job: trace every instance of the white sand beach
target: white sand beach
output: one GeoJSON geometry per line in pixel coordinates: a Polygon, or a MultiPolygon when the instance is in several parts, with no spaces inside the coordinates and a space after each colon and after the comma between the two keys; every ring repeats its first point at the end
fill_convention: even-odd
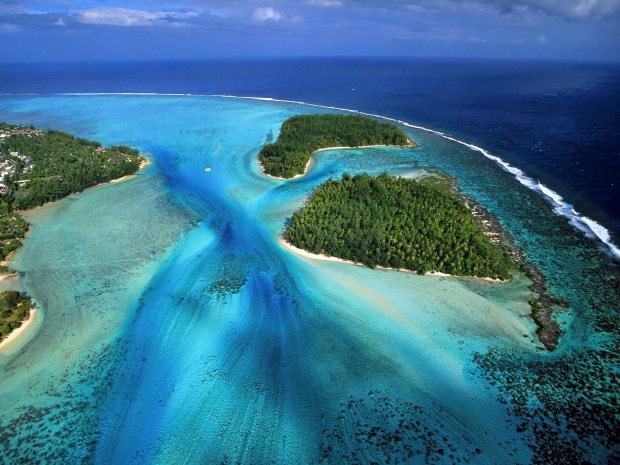
{"type": "Polygon", "coordinates": [[[7,337],[0,342],[0,350],[4,349],[8,346],[15,342],[20,335],[33,323],[37,315],[38,309],[32,308],[29,313],[29,317],[23,321],[19,328],[14,329],[7,337]]]}
{"type": "MultiPolygon", "coordinates": [[[[315,254],[296,247],[281,238],[281,242],[284,247],[297,254],[306,258],[323,261],[339,262],[364,267],[366,267],[366,265],[348,260],[322,254],[315,254]]],[[[428,272],[424,275],[444,277],[474,279],[500,283],[508,282],[500,279],[487,278],[482,278],[474,276],[457,276],[439,272],[428,272]]],[[[376,269],[395,271],[418,274],[410,270],[402,268],[398,269],[380,266],[376,266],[376,269]]]]}

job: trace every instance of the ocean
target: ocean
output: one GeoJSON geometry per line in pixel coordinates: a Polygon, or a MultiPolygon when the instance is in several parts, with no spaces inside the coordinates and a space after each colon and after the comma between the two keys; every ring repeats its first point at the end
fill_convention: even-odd
{"type": "Polygon", "coordinates": [[[617,68],[563,64],[329,59],[321,60],[108,65],[11,66],[0,80],[0,120],[63,130],[104,143],[129,145],[153,154],[151,164],[132,179],[96,187],[25,214],[33,229],[13,261],[21,276],[2,280],[1,288],[18,287],[34,298],[41,316],[16,342],[0,350],[0,452],[5,462],[90,463],[449,463],[604,463],[617,461],[620,280],[613,250],[618,215],[614,189],[602,189],[606,178],[614,183],[617,68]],[[553,308],[564,334],[556,350],[548,353],[538,341],[528,302],[534,298],[529,278],[518,272],[509,283],[414,275],[302,258],[282,246],[279,237],[286,222],[318,183],[347,171],[415,177],[429,167],[453,174],[462,191],[493,213],[546,278],[551,296],[571,303],[553,308]],[[379,148],[320,152],[305,177],[285,182],[263,176],[255,158],[261,146],[291,114],[343,111],[342,107],[394,119],[421,148],[413,149],[379,148]],[[152,93],[185,95],[96,95],[92,93],[152,93]],[[249,99],[204,94],[262,97],[249,99]]]}
{"type": "Polygon", "coordinates": [[[21,94],[25,93],[136,92],[219,94],[285,99],[358,110],[387,116],[450,134],[468,143],[482,147],[520,169],[531,178],[534,185],[539,183],[555,192],[550,201],[560,195],[566,205],[555,203],[570,219],[575,216],[572,210],[596,222],[596,226],[577,221],[576,226],[613,244],[620,235],[620,64],[607,64],[488,60],[325,58],[321,59],[223,60],[200,62],[54,64],[7,65],[0,77],[0,93],[21,94]]]}

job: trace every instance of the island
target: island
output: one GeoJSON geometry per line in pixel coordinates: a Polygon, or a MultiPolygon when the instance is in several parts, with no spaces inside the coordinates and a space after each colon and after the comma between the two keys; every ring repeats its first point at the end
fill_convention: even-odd
{"type": "Polygon", "coordinates": [[[296,115],[286,120],[282,125],[278,140],[274,143],[268,143],[261,148],[259,155],[259,161],[264,172],[268,175],[282,179],[288,179],[304,174],[308,167],[313,153],[322,150],[333,148],[361,148],[379,146],[416,147],[414,143],[408,139],[405,133],[392,124],[377,121],[373,118],[357,115],[323,114],[313,114],[309,115],[296,115]]]}
{"type": "MultiPolygon", "coordinates": [[[[103,147],[100,142],[92,141],[55,130],[40,130],[31,125],[27,127],[0,123],[0,261],[5,262],[0,267],[0,279],[13,273],[7,266],[8,255],[22,246],[22,241],[29,228],[28,223],[20,216],[19,211],[33,208],[63,198],[92,186],[116,180],[135,173],[149,161],[136,150],[126,146],[103,147]]],[[[7,291],[0,295],[0,340],[27,319],[31,312],[31,301],[17,291],[7,291]]]]}
{"type": "Polygon", "coordinates": [[[378,176],[360,174],[353,176],[345,172],[340,180],[328,180],[314,188],[306,204],[294,214],[283,235],[287,243],[316,255],[326,255],[369,266],[411,271],[420,274],[430,273],[507,280],[515,266],[511,250],[500,241],[492,242],[476,222],[463,200],[446,190],[433,185],[384,173],[378,176]]]}
{"type": "MultiPolygon", "coordinates": [[[[375,177],[365,174],[351,175],[345,172],[340,181],[329,180],[314,188],[308,202],[293,215],[282,236],[284,245],[293,251],[313,258],[335,260],[362,265],[425,274],[479,278],[487,280],[504,281],[510,279],[514,270],[519,269],[533,281],[532,290],[538,297],[529,302],[539,338],[548,350],[554,350],[562,331],[552,317],[554,305],[566,307],[569,303],[550,297],[543,274],[524,258],[522,251],[502,228],[496,218],[470,198],[462,195],[454,179],[445,173],[431,172],[418,181],[390,176],[386,173],[375,177]]],[[[260,165],[266,175],[284,180],[298,177],[306,173],[315,152],[335,148],[362,148],[376,146],[419,147],[394,125],[360,115],[314,114],[294,116],[283,122],[279,138],[274,144],[271,133],[259,154],[260,165]]]]}

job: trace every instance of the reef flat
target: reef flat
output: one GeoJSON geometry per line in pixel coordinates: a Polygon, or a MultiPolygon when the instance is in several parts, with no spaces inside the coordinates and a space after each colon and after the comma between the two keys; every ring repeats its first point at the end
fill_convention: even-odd
{"type": "Polygon", "coordinates": [[[2,97],[0,120],[57,128],[106,145],[126,145],[154,155],[142,175],[121,183],[101,185],[27,213],[31,229],[23,248],[13,256],[19,277],[6,278],[1,285],[19,285],[40,307],[41,319],[13,350],[0,352],[0,453],[11,461],[122,463],[289,462],[300,463],[432,461],[438,463],[605,463],[618,457],[618,305],[620,290],[617,267],[602,249],[555,212],[549,203],[479,151],[427,131],[404,126],[400,129],[421,145],[417,149],[382,147],[318,152],[305,176],[285,182],[265,176],[256,160],[261,148],[291,115],[336,111],[284,102],[210,97],[101,95],[93,96],[2,97]],[[420,178],[429,170],[443,171],[457,179],[460,191],[497,218],[528,261],[544,275],[548,295],[571,306],[551,304],[563,336],[552,353],[538,340],[529,302],[538,297],[526,273],[518,270],[508,282],[425,276],[309,259],[292,253],[279,242],[288,218],[304,204],[315,186],[345,172],[420,178]]]}

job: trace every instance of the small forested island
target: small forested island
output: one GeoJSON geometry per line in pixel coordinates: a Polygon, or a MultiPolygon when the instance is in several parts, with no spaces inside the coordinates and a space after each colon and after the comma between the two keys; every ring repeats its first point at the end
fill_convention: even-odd
{"type": "Polygon", "coordinates": [[[362,264],[372,268],[378,266],[412,271],[421,274],[436,272],[452,275],[508,280],[515,265],[510,249],[500,243],[492,243],[473,218],[465,203],[457,196],[438,187],[406,178],[395,177],[384,173],[376,177],[365,174],[351,175],[344,173],[341,180],[328,180],[313,189],[311,196],[301,210],[293,214],[291,221],[284,233],[284,239],[294,246],[316,254],[323,254],[362,264]]]}
{"type": "Polygon", "coordinates": [[[272,176],[287,179],[304,173],[311,158],[313,152],[321,149],[341,147],[350,148],[372,146],[399,146],[403,147],[412,145],[405,133],[392,124],[377,121],[369,117],[354,115],[324,114],[315,114],[311,115],[296,115],[286,120],[282,125],[278,141],[263,146],[259,154],[259,159],[265,173],[272,176]]]}

